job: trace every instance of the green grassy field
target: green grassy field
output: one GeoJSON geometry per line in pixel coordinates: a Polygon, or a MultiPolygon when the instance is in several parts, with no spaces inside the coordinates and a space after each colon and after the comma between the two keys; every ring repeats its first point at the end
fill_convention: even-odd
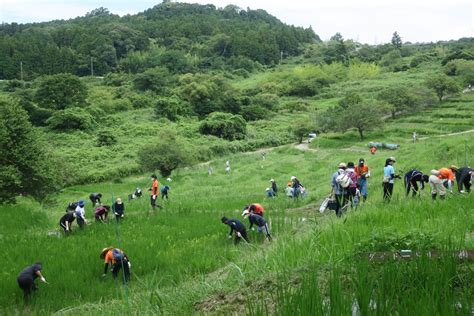
{"type": "MultiPolygon", "coordinates": [[[[397,157],[396,171],[406,171],[414,166],[426,171],[451,164],[472,165],[471,135],[461,135],[441,139],[433,138],[414,144],[406,143],[396,152],[379,151],[374,157],[355,149],[343,150],[328,148],[305,152],[286,146],[267,151],[267,159],[262,161],[260,152],[227,156],[211,162],[216,174],[208,177],[206,164],[175,171],[172,175],[170,201],[164,201],[164,210],[150,211],[147,191],[142,199],[126,202],[126,218],[120,225],[91,223],[83,232],[77,229],[67,238],[60,236],[58,222],[68,202],[87,197],[90,192],[103,192],[106,204],[118,196],[124,198],[138,186],[145,190],[149,185],[148,175],[124,178],[118,181],[69,187],[51,198],[45,207],[22,198],[16,206],[1,206],[0,211],[0,247],[8,250],[0,280],[0,309],[4,313],[37,313],[68,312],[84,314],[109,313],[157,313],[176,314],[242,312],[252,314],[276,313],[283,315],[292,306],[298,306],[302,314],[321,309],[337,314],[349,312],[355,299],[361,310],[370,310],[370,300],[387,302],[371,313],[379,313],[414,310],[439,314],[468,314],[474,298],[472,288],[472,263],[449,261],[433,264],[428,260],[401,265],[394,263],[367,265],[364,260],[355,260],[360,252],[387,250],[408,245],[415,249],[470,249],[474,248],[473,225],[473,195],[449,195],[446,201],[432,203],[427,188],[420,199],[405,199],[401,183],[397,183],[391,205],[383,204],[379,184],[384,160],[389,154],[397,157]],[[319,214],[317,203],[328,194],[331,175],[339,161],[356,161],[363,156],[372,170],[369,201],[356,211],[350,211],[341,221],[332,213],[319,214]],[[262,202],[275,239],[271,244],[251,232],[252,244],[235,246],[226,237],[228,229],[219,222],[222,215],[240,217],[242,206],[250,202],[262,202]],[[99,257],[100,250],[109,245],[121,246],[131,258],[133,279],[126,288],[109,278],[101,279],[103,265],[99,257]],[[22,268],[41,259],[49,285],[42,285],[30,306],[24,306],[16,282],[16,276],[22,268]],[[265,198],[264,191],[274,177],[282,190],[292,174],[296,175],[308,189],[309,195],[304,200],[293,201],[281,196],[275,199],[265,198]],[[418,306],[413,298],[415,292],[425,304],[436,298],[442,288],[446,302],[418,306]],[[318,293],[320,300],[308,301],[307,282],[311,282],[310,293],[318,293]],[[224,174],[224,161],[231,160],[232,175],[224,174]],[[418,283],[406,275],[418,277],[418,283]],[[333,309],[328,309],[328,298],[333,309]]],[[[92,221],[92,208],[89,201],[86,210],[88,219],[92,221]]]]}

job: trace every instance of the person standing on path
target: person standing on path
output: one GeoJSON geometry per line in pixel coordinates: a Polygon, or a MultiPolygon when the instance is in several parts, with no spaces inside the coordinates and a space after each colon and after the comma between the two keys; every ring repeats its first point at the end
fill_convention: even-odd
{"type": "Polygon", "coordinates": [[[413,138],[413,143],[416,143],[417,139],[417,135],[416,130],[414,133],[413,131],[412,140],[413,138]]]}
{"type": "Polygon", "coordinates": [[[80,229],[82,229],[85,227],[83,226],[87,224],[87,221],[85,217],[85,210],[84,206],[85,206],[84,200],[80,199],[76,208],[75,213],[77,220],[78,226],[79,224],[80,229]]]}
{"type": "Polygon", "coordinates": [[[152,181],[151,192],[150,202],[151,202],[152,209],[155,210],[157,205],[157,197],[159,193],[159,184],[157,178],[157,177],[154,173],[151,177],[152,181]]]}
{"type": "Polygon", "coordinates": [[[367,201],[368,191],[368,184],[367,180],[370,176],[370,171],[367,165],[365,165],[365,161],[364,158],[360,158],[359,161],[358,165],[355,167],[355,171],[357,176],[357,185],[365,203],[366,199],[367,201]]]}
{"type": "Polygon", "coordinates": [[[36,278],[40,278],[41,282],[48,283],[44,277],[41,272],[42,268],[41,262],[36,262],[36,263],[22,270],[18,276],[17,280],[19,287],[23,290],[25,302],[26,300],[27,302],[32,292],[38,289],[38,287],[35,283],[36,278]]]}

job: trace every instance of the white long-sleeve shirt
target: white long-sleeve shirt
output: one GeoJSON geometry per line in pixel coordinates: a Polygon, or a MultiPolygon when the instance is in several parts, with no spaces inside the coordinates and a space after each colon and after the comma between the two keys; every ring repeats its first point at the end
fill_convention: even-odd
{"type": "Polygon", "coordinates": [[[85,220],[85,211],[84,207],[77,206],[75,212],[75,213],[77,217],[82,219],[85,220]]]}

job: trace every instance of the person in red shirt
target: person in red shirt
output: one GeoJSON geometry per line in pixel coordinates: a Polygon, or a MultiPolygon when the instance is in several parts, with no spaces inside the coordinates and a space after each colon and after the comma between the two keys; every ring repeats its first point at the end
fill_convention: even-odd
{"type": "Polygon", "coordinates": [[[128,281],[130,277],[130,267],[131,265],[129,261],[128,257],[124,252],[124,251],[118,248],[110,247],[106,247],[101,251],[100,258],[105,260],[104,263],[104,271],[102,277],[106,276],[109,265],[112,265],[112,272],[113,278],[117,277],[119,271],[123,268],[124,278],[124,282],[128,281]]]}
{"type": "Polygon", "coordinates": [[[263,218],[264,210],[264,209],[262,205],[258,203],[255,203],[245,206],[243,210],[244,212],[247,211],[250,213],[256,214],[262,216],[263,218]]]}
{"type": "Polygon", "coordinates": [[[362,157],[361,159],[360,157],[358,165],[355,167],[355,171],[357,176],[357,187],[359,188],[360,192],[363,197],[363,201],[366,201],[368,194],[367,180],[370,176],[370,172],[368,167],[369,166],[365,165],[365,161],[362,157]]]}
{"type": "Polygon", "coordinates": [[[370,148],[370,151],[372,155],[376,153],[377,149],[374,145],[373,147],[370,148]]]}
{"type": "Polygon", "coordinates": [[[157,178],[157,177],[154,173],[151,177],[152,181],[151,194],[151,198],[150,200],[153,210],[155,210],[157,205],[156,203],[157,201],[157,197],[159,193],[159,184],[157,178]]]}

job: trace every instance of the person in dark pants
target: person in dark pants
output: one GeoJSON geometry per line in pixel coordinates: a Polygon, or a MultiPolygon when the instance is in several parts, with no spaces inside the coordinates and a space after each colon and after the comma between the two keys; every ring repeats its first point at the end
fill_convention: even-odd
{"type": "MultiPolygon", "coordinates": [[[[150,202],[153,210],[155,210],[157,206],[157,197],[159,193],[159,184],[157,178],[157,177],[154,173],[151,177],[152,181],[152,186],[150,190],[151,192],[150,202]]],[[[160,208],[159,204],[158,207],[160,208]]]]}
{"type": "Polygon", "coordinates": [[[101,203],[102,194],[100,193],[91,193],[89,197],[93,205],[94,206],[98,204],[102,204],[101,203]]]}
{"type": "Polygon", "coordinates": [[[228,225],[231,229],[228,235],[228,238],[232,238],[232,234],[235,230],[235,235],[234,244],[238,244],[242,238],[248,243],[249,243],[249,239],[248,238],[246,229],[243,223],[238,220],[234,218],[230,219],[228,219],[224,216],[221,220],[224,224],[228,225]]]}
{"type": "Polygon", "coordinates": [[[169,198],[168,193],[170,189],[171,188],[167,185],[166,185],[162,187],[160,191],[161,195],[161,198],[164,199],[166,198],[167,199],[169,198]]]}
{"type": "Polygon", "coordinates": [[[131,265],[128,256],[124,252],[124,251],[118,248],[108,247],[103,249],[100,255],[100,258],[105,260],[104,263],[104,271],[102,277],[106,276],[109,265],[112,265],[112,275],[114,279],[117,278],[119,272],[123,267],[124,279],[124,283],[129,281],[130,277],[130,267],[131,265]]]}
{"type": "Polygon", "coordinates": [[[277,196],[278,191],[278,187],[276,181],[273,179],[270,180],[271,184],[271,188],[273,192],[274,196],[277,196]]]}
{"type": "Polygon", "coordinates": [[[429,179],[429,176],[425,175],[420,171],[416,169],[414,169],[409,171],[404,175],[404,184],[406,189],[406,193],[407,197],[410,193],[410,191],[412,191],[412,195],[415,196],[419,193],[418,181],[420,185],[421,190],[424,190],[424,182],[428,183],[429,179]]]}
{"type": "Polygon", "coordinates": [[[27,301],[33,291],[34,291],[38,288],[35,283],[35,279],[39,277],[42,283],[47,283],[45,278],[41,273],[42,267],[42,263],[38,262],[28,267],[21,271],[17,278],[18,286],[23,290],[24,296],[25,301],[27,301]]]}
{"type": "Polygon", "coordinates": [[[118,222],[120,220],[125,217],[124,216],[125,207],[123,201],[122,202],[121,198],[117,198],[115,203],[113,204],[112,208],[118,222]]]}
{"type": "Polygon", "coordinates": [[[346,173],[351,180],[351,184],[349,186],[346,190],[348,191],[348,200],[349,198],[351,208],[353,207],[357,207],[358,205],[358,198],[356,198],[357,194],[357,175],[355,171],[355,166],[354,162],[348,162],[347,164],[346,173]]]}
{"type": "Polygon", "coordinates": [[[73,212],[67,212],[66,214],[62,216],[59,223],[61,227],[66,235],[72,231],[72,223],[75,219],[75,213],[73,212]]]}
{"type": "Polygon", "coordinates": [[[455,171],[455,177],[457,185],[458,190],[459,194],[463,192],[463,187],[465,188],[467,192],[471,192],[471,181],[474,174],[474,169],[471,168],[466,166],[466,167],[457,168],[456,166],[451,166],[450,169],[454,171],[455,171]]]}
{"type": "Polygon", "coordinates": [[[249,228],[250,230],[254,230],[253,226],[254,224],[258,227],[257,229],[259,233],[260,233],[264,232],[267,239],[270,241],[272,240],[267,223],[263,217],[259,215],[248,212],[250,211],[245,211],[244,213],[244,217],[248,216],[250,224],[249,228]]]}
{"type": "Polygon", "coordinates": [[[331,184],[332,188],[332,192],[334,195],[336,202],[336,207],[335,211],[337,217],[341,217],[343,213],[347,208],[349,200],[348,191],[339,184],[336,180],[339,175],[344,174],[347,167],[345,163],[340,163],[338,166],[338,170],[332,176],[331,184]]]}
{"type": "Polygon", "coordinates": [[[394,181],[395,178],[400,178],[400,176],[396,175],[395,174],[395,170],[393,166],[393,165],[396,161],[394,157],[391,157],[387,159],[386,160],[383,172],[383,200],[389,202],[393,193],[394,181]]]}
{"type": "Polygon", "coordinates": [[[110,206],[106,205],[102,205],[95,209],[95,218],[97,222],[106,222],[108,217],[108,213],[110,210],[110,206]]]}
{"type": "Polygon", "coordinates": [[[83,200],[79,200],[78,204],[76,208],[75,213],[77,220],[78,226],[79,224],[80,229],[83,229],[86,224],[88,223],[85,217],[85,210],[84,208],[85,204],[83,200]]]}

